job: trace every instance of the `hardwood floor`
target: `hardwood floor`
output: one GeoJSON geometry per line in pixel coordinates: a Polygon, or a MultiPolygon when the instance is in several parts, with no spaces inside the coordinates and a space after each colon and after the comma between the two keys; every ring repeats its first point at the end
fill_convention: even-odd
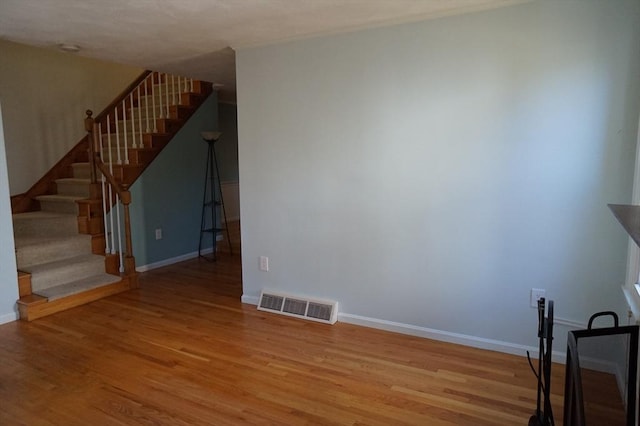
{"type": "MultiPolygon", "coordinates": [[[[140,288],[28,323],[16,322],[0,326],[0,425],[386,425],[525,425],[535,408],[536,382],[524,358],[338,323],[332,326],[260,312],[238,300],[241,292],[239,256],[221,253],[217,262],[193,260],[140,274],[140,288]]],[[[553,399],[557,424],[561,424],[563,366],[554,365],[553,399]]]]}

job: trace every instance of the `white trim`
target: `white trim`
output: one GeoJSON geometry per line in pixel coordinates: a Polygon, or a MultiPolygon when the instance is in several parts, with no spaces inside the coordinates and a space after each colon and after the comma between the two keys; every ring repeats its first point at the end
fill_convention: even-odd
{"type": "Polygon", "coordinates": [[[255,305],[256,307],[259,303],[260,297],[258,296],[251,296],[245,295],[243,294],[241,298],[241,302],[247,304],[255,305]]]}
{"type": "MultiPolygon", "coordinates": [[[[170,265],[198,257],[198,252],[196,251],[190,253],[152,263],[147,265],[137,266],[136,269],[137,272],[144,272],[170,265]]],[[[209,254],[213,252],[212,248],[209,248],[201,251],[202,254],[209,254]]]]}
{"type": "Polygon", "coordinates": [[[16,311],[12,313],[8,313],[3,315],[0,315],[0,324],[4,324],[16,321],[19,319],[19,315],[16,311]]]}
{"type": "MultiPolygon", "coordinates": [[[[388,331],[457,344],[516,355],[525,356],[527,351],[537,354],[538,348],[533,346],[529,346],[502,341],[461,334],[418,326],[410,324],[401,323],[380,319],[345,313],[338,313],[338,320],[341,322],[388,331]]],[[[554,361],[564,363],[565,353],[553,351],[553,355],[554,361]]]]}
{"type": "MultiPolygon", "coordinates": [[[[623,291],[628,304],[636,320],[640,320],[639,312],[640,314],[640,298],[636,286],[638,282],[640,273],[640,249],[631,238],[628,238],[627,262],[626,269],[626,276],[623,291]]],[[[638,121],[638,127],[636,139],[636,153],[634,173],[632,193],[632,204],[640,204],[640,115],[638,121]]]]}
{"type": "Polygon", "coordinates": [[[628,287],[623,285],[621,287],[628,306],[634,318],[634,322],[636,325],[640,324],[640,307],[637,305],[632,292],[635,291],[635,285],[633,290],[628,287]]]}
{"type": "Polygon", "coordinates": [[[554,317],[554,325],[561,325],[576,329],[586,329],[588,325],[589,324],[573,320],[566,319],[558,317],[554,317]]]}
{"type": "MultiPolygon", "coordinates": [[[[530,352],[532,358],[537,358],[538,352],[538,347],[524,345],[439,330],[380,319],[345,313],[338,313],[338,321],[345,323],[419,337],[472,347],[526,357],[526,351],[530,352]]],[[[587,357],[581,357],[581,366],[591,369],[616,375],[617,382],[625,381],[615,363],[587,357]]],[[[555,318],[554,323],[581,329],[586,328],[586,324],[570,320],[555,318]]],[[[552,351],[552,361],[561,364],[566,364],[566,351],[552,351]]],[[[258,305],[260,298],[255,296],[242,295],[241,302],[247,304],[258,305]]]]}

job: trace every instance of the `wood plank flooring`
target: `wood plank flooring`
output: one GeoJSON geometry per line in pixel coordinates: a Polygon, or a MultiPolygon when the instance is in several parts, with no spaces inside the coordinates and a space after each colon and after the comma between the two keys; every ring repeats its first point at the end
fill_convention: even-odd
{"type": "MultiPolygon", "coordinates": [[[[535,408],[536,382],[524,358],[339,323],[331,326],[260,312],[253,306],[240,304],[240,256],[221,253],[217,262],[193,260],[141,274],[139,288],[28,323],[16,322],[0,326],[0,425],[454,425],[525,425],[535,408]]],[[[557,425],[561,423],[564,368],[554,364],[552,393],[557,425]]]]}

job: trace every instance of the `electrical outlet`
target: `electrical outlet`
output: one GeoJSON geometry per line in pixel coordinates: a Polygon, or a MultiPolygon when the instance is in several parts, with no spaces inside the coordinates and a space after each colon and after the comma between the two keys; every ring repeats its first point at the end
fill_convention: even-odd
{"type": "Polygon", "coordinates": [[[159,228],[155,230],[155,239],[157,240],[161,240],[162,238],[162,230],[163,229],[159,228]]]}
{"type": "Polygon", "coordinates": [[[539,299],[545,297],[546,291],[547,290],[543,289],[532,288],[530,294],[530,306],[533,308],[537,308],[537,304],[539,299]]]}
{"type": "Polygon", "coordinates": [[[260,256],[259,263],[259,269],[262,271],[269,271],[269,258],[265,256],[260,256]]]}

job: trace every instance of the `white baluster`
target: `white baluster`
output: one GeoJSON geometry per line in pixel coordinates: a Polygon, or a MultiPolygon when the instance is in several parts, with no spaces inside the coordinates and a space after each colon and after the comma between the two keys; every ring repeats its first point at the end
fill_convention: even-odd
{"type": "MultiPolygon", "coordinates": [[[[153,131],[157,133],[158,129],[156,126],[156,97],[155,93],[156,89],[156,85],[154,83],[153,88],[153,93],[154,91],[153,98],[153,131]]],[[[158,103],[160,107],[160,111],[158,115],[158,118],[162,118],[162,84],[160,81],[160,74],[158,74],[158,103]]]]}
{"type": "Polygon", "coordinates": [[[110,126],[110,117],[107,117],[107,144],[108,152],[107,150],[108,157],[108,161],[110,173],[112,173],[113,172],[112,167],[113,162],[112,155],[111,131],[110,126]]]}
{"type": "MultiPolygon", "coordinates": [[[[110,225],[111,248],[111,254],[115,254],[116,253],[115,246],[115,236],[113,231],[114,229],[114,218],[113,209],[112,207],[110,213],[109,217],[110,225]]],[[[113,189],[111,185],[108,185],[109,190],[108,192],[109,194],[108,201],[111,205],[113,198],[113,189]]]]}
{"type": "Polygon", "coordinates": [[[142,126],[143,128],[142,116],[141,95],[140,84],[137,89],[138,109],[138,116],[139,138],[139,143],[138,145],[141,149],[143,146],[143,133],[142,126]]]}
{"type": "Polygon", "coordinates": [[[116,135],[116,142],[117,162],[119,164],[121,164],[120,145],[119,123],[118,118],[118,109],[116,105],[115,110],[115,115],[116,135]]]}
{"type": "Polygon", "coordinates": [[[144,89],[145,97],[145,106],[146,126],[146,132],[149,133],[151,132],[151,129],[149,125],[149,108],[148,87],[148,82],[149,76],[145,81],[144,89]]]}
{"type": "Polygon", "coordinates": [[[168,76],[169,75],[165,74],[165,87],[166,107],[166,118],[169,118],[170,116],[169,101],[169,81],[168,76]]]}
{"type": "MultiPolygon", "coordinates": [[[[105,236],[109,236],[108,235],[108,230],[106,198],[107,191],[106,186],[106,180],[105,176],[101,172],[101,177],[100,179],[102,191],[103,221],[104,230],[105,236]]],[[[94,136],[97,132],[98,136],[97,141],[97,153],[99,157],[101,162],[104,163],[105,159],[103,155],[104,150],[102,146],[103,142],[102,126],[97,124],[97,131],[94,130],[94,136]]],[[[105,237],[105,253],[109,253],[110,249],[109,243],[109,239],[105,237]]],[[[107,123],[108,126],[108,120],[107,123]]]]}
{"type": "Polygon", "coordinates": [[[115,206],[116,210],[117,218],[118,245],[118,251],[120,259],[120,273],[124,272],[123,254],[122,249],[122,241],[121,228],[120,207],[121,201],[119,196],[116,194],[117,201],[115,206]]]}
{"type": "Polygon", "coordinates": [[[152,78],[152,102],[153,122],[153,133],[157,133],[156,111],[155,94],[155,89],[154,78],[152,78]]]}
{"type": "Polygon", "coordinates": [[[173,74],[171,77],[171,81],[173,100],[173,105],[176,105],[176,96],[175,79],[173,74]]]}
{"type": "Polygon", "coordinates": [[[106,179],[104,175],[102,175],[101,178],[102,197],[103,215],[103,219],[105,238],[105,252],[107,255],[110,251],[110,248],[108,234],[107,207],[106,202],[107,187],[106,189],[106,179]]]}
{"type": "Polygon", "coordinates": [[[131,127],[132,139],[131,144],[132,148],[136,148],[137,147],[136,136],[135,115],[133,100],[133,92],[129,95],[130,103],[130,108],[129,110],[131,115],[130,120],[131,118],[131,127]]]}
{"type": "Polygon", "coordinates": [[[163,118],[164,117],[163,96],[163,85],[161,80],[161,76],[162,75],[158,74],[158,90],[159,94],[158,98],[159,108],[159,118],[163,118]]]}
{"type": "Polygon", "coordinates": [[[194,90],[194,82],[192,77],[190,80],[190,92],[192,92],[193,94],[194,90]]]}
{"type": "MultiPolygon", "coordinates": [[[[126,109],[126,102],[127,101],[123,100],[122,105],[123,124],[124,144],[124,164],[128,164],[129,163],[128,158],[128,135],[127,130],[126,109]]],[[[117,115],[116,118],[117,120],[117,115]]]]}

